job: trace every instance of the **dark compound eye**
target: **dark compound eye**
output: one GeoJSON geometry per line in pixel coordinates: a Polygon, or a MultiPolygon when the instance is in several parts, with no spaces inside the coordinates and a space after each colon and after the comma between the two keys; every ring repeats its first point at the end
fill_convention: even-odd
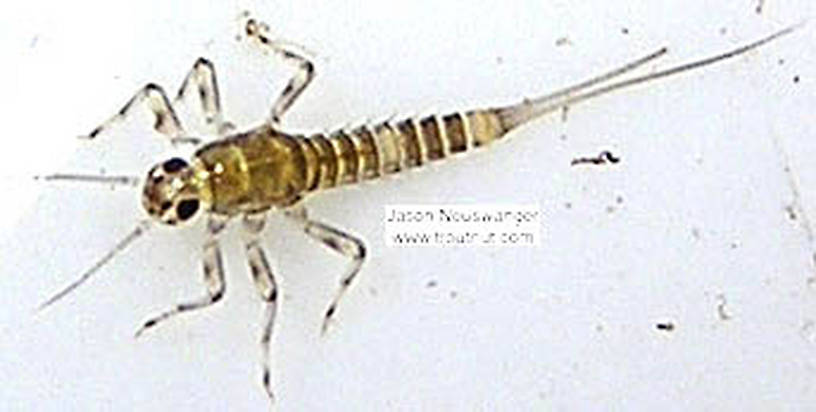
{"type": "Polygon", "coordinates": [[[180,220],[187,220],[195,214],[199,208],[199,201],[194,199],[188,200],[182,200],[178,205],[176,209],[176,214],[180,220]]]}
{"type": "Polygon", "coordinates": [[[164,162],[162,166],[163,170],[167,173],[174,173],[179,171],[188,166],[187,162],[180,158],[172,158],[164,162]]]}

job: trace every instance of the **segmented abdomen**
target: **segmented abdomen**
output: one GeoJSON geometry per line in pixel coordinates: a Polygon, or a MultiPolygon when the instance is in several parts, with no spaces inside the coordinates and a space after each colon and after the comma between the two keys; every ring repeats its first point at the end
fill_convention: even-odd
{"type": "Polygon", "coordinates": [[[341,131],[298,138],[307,160],[308,167],[307,186],[309,191],[372,179],[406,170],[487,144],[502,137],[508,130],[494,110],[476,110],[442,116],[428,116],[420,119],[412,118],[401,121],[362,126],[348,131],[341,131]]]}

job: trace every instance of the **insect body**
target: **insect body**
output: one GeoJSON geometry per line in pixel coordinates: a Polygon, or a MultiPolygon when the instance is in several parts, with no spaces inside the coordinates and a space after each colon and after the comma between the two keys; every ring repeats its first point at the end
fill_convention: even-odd
{"type": "MultiPolygon", "coordinates": [[[[269,398],[273,398],[269,362],[269,348],[277,306],[278,291],[274,275],[259,239],[268,212],[280,211],[297,223],[306,234],[350,259],[351,263],[325,313],[321,329],[324,333],[341,299],[358,273],[366,255],[364,243],[356,237],[308,215],[301,201],[311,194],[325,189],[381,177],[413,168],[485,145],[500,139],[516,128],[540,116],[616,90],[694,69],[746,53],[794,30],[787,28],[760,40],[719,55],[609,84],[609,80],[629,72],[666,54],[664,48],[616,69],[548,95],[508,106],[369,125],[346,131],[305,136],[285,133],[278,125],[281,117],[310,82],[314,74],[313,63],[268,36],[264,25],[248,18],[244,27],[245,35],[267,50],[297,64],[298,71],[275,102],[268,120],[258,127],[244,132],[234,132],[234,126],[222,119],[218,89],[213,65],[205,59],[199,59],[185,79],[176,97],[180,99],[192,91],[196,91],[208,123],[221,138],[200,147],[190,159],[172,158],[153,167],[143,181],[142,203],[149,216],[77,280],[45,302],[41,308],[54,303],[85,281],[116,255],[151,228],[154,221],[171,226],[191,222],[196,216],[207,215],[209,236],[203,247],[203,271],[208,292],[199,299],[180,304],[146,321],[136,334],[140,334],[174,315],[209,306],[222,298],[225,287],[223,268],[218,236],[230,219],[241,218],[245,233],[244,246],[251,274],[268,311],[260,343],[264,354],[262,381],[269,398]]],[[[90,133],[89,138],[98,137],[113,124],[126,117],[136,105],[146,103],[156,118],[154,128],[176,144],[198,143],[198,139],[187,137],[168,97],[161,87],[148,83],[117,114],[90,133]]],[[[56,174],[44,178],[51,180],[76,180],[131,184],[136,178],[56,174]]]]}
{"type": "MultiPolygon", "coordinates": [[[[371,127],[363,127],[349,131],[338,131],[329,135],[294,136],[283,133],[270,126],[265,126],[206,145],[195,154],[195,161],[186,173],[184,190],[195,190],[212,212],[227,215],[262,212],[268,209],[291,206],[310,192],[383,176],[425,164],[491,141],[501,136],[506,130],[497,114],[486,111],[473,111],[468,113],[439,117],[432,116],[420,120],[410,119],[393,124],[385,123],[371,127]]],[[[156,185],[148,184],[145,188],[146,202],[150,203],[148,210],[169,199],[155,198],[156,185]]],[[[167,170],[167,164],[155,170],[167,170]]],[[[174,160],[171,165],[181,160],[174,160]]]]}

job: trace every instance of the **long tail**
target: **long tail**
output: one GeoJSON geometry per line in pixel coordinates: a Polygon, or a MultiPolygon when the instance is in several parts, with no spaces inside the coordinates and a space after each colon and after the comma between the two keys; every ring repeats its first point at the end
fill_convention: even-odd
{"type": "Polygon", "coordinates": [[[795,30],[802,23],[787,28],[754,42],[714,56],[609,84],[610,80],[632,71],[666,54],[668,49],[663,48],[623,66],[544,96],[503,107],[468,111],[440,116],[436,115],[364,126],[351,130],[296,138],[308,165],[308,190],[312,191],[377,178],[409,169],[490,143],[501,138],[512,130],[541,116],[618,90],[703,67],[747,53],[795,30]]]}
{"type": "Polygon", "coordinates": [[[498,117],[501,123],[508,131],[545,114],[621,89],[674,75],[706,66],[742,55],[750,51],[758,48],[776,39],[792,32],[803,24],[802,23],[784,29],[752,43],[737,48],[727,52],[660,71],[620,81],[595,89],[589,88],[607,80],[627,72],[665,53],[665,48],[619,69],[545,96],[510,106],[492,110],[498,117]]]}

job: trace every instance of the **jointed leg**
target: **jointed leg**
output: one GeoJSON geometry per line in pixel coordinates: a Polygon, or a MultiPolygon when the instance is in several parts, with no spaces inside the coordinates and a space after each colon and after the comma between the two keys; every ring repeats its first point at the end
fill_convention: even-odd
{"type": "Polygon", "coordinates": [[[246,21],[245,28],[245,34],[254,40],[265,49],[281,56],[286,60],[290,61],[297,65],[297,72],[291,79],[281,94],[274,103],[271,112],[269,122],[274,125],[279,123],[281,118],[284,114],[305,89],[314,77],[314,64],[306,58],[295,52],[289,49],[281,42],[272,40],[268,35],[266,26],[251,18],[246,21]]]}
{"type": "Polygon", "coordinates": [[[244,216],[244,229],[247,236],[245,240],[246,255],[254,283],[266,305],[266,318],[260,342],[262,350],[262,383],[269,398],[274,401],[274,395],[272,390],[270,369],[270,345],[277,308],[277,286],[269,264],[262,247],[259,243],[259,235],[263,228],[265,221],[265,214],[244,216]]]}
{"type": "Polygon", "coordinates": [[[340,279],[340,287],[336,292],[334,297],[330,302],[325,313],[321,329],[321,334],[325,334],[328,324],[336,312],[338,303],[350,286],[357,275],[364,261],[366,253],[365,245],[360,239],[331,226],[308,218],[306,210],[301,207],[286,212],[286,216],[301,224],[303,229],[306,234],[321,242],[333,250],[351,259],[351,265],[340,279]]]}
{"type": "Polygon", "coordinates": [[[200,99],[202,109],[207,124],[213,127],[214,131],[219,135],[223,135],[229,132],[232,128],[231,124],[224,121],[221,108],[220,97],[214,65],[208,60],[202,57],[200,57],[185,78],[173,102],[177,102],[183,99],[194,87],[200,99]]]}
{"type": "Polygon", "coordinates": [[[141,104],[146,101],[149,108],[155,116],[154,129],[172,140],[179,138],[183,135],[183,128],[163,88],[153,83],[149,83],[142,88],[113,116],[101,125],[96,128],[86,137],[92,139],[106,131],[114,124],[126,118],[134,107],[141,104]]]}
{"type": "Polygon", "coordinates": [[[172,317],[179,314],[207,307],[219,301],[223,296],[225,289],[223,266],[220,249],[216,238],[217,234],[224,228],[224,223],[213,219],[209,223],[210,238],[204,246],[203,267],[203,272],[205,281],[207,288],[207,295],[194,301],[179,304],[169,310],[149,319],[137,331],[135,336],[138,337],[147,330],[172,317]]]}

